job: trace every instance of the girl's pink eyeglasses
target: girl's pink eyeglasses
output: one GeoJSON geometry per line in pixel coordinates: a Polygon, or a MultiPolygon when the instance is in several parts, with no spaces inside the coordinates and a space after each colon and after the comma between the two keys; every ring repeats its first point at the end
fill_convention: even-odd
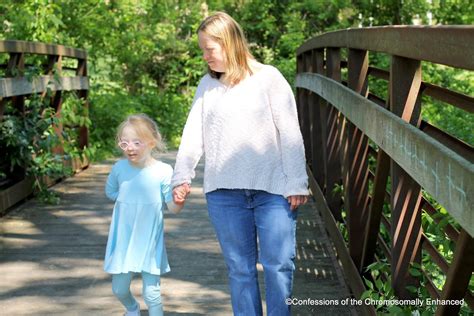
{"type": "Polygon", "coordinates": [[[139,140],[134,140],[136,141],[127,142],[129,141],[120,141],[118,144],[118,145],[122,150],[126,150],[130,145],[132,148],[133,149],[137,149],[143,146],[145,144],[139,140]]]}

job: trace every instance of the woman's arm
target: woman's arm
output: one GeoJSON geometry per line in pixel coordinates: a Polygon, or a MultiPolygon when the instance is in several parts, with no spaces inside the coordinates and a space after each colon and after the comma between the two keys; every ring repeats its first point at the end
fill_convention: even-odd
{"type": "Polygon", "coordinates": [[[202,115],[202,111],[204,91],[204,82],[205,78],[202,79],[198,87],[194,98],[192,107],[187,119],[183,132],[176,160],[173,177],[172,176],[171,183],[172,187],[180,185],[184,183],[191,183],[191,179],[195,178],[195,168],[203,153],[202,115]]]}
{"type": "MultiPolygon", "coordinates": [[[[287,182],[284,195],[285,197],[298,196],[304,196],[308,195],[308,179],[306,171],[306,164],[303,141],[299,126],[295,99],[290,86],[281,73],[276,68],[269,78],[272,82],[268,87],[268,92],[270,104],[275,125],[278,130],[281,145],[283,170],[287,178],[287,182]]],[[[298,197],[290,199],[293,201],[298,201],[303,199],[298,197]]]]}

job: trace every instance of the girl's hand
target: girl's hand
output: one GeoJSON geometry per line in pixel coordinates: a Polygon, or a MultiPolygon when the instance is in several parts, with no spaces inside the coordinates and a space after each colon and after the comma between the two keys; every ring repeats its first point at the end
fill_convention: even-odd
{"type": "Polygon", "coordinates": [[[178,205],[183,204],[185,203],[186,198],[190,192],[190,185],[186,183],[184,183],[180,185],[173,188],[173,192],[172,194],[174,203],[178,205]]]}
{"type": "Polygon", "coordinates": [[[287,200],[290,205],[290,209],[292,210],[296,210],[299,206],[304,204],[307,202],[308,198],[308,196],[302,195],[291,195],[293,196],[288,196],[287,200]]]}

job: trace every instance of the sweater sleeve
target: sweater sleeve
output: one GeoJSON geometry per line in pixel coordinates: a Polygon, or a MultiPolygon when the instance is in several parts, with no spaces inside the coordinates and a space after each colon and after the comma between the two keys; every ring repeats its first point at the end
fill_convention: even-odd
{"type": "Polygon", "coordinates": [[[306,171],[306,164],[303,140],[301,134],[299,125],[295,99],[290,86],[281,73],[275,68],[271,75],[269,89],[269,100],[275,125],[278,131],[283,165],[283,171],[287,177],[287,181],[284,192],[285,197],[293,195],[308,195],[308,177],[306,171]]]}
{"type": "Polygon", "coordinates": [[[111,172],[108,176],[105,188],[105,192],[107,197],[114,202],[117,198],[119,193],[119,184],[117,174],[117,164],[115,164],[112,168],[111,172]]]}
{"type": "Polygon", "coordinates": [[[164,164],[163,171],[164,174],[163,177],[161,188],[162,197],[164,202],[167,203],[171,202],[173,200],[172,195],[172,190],[170,182],[172,177],[173,171],[172,167],[170,165],[164,164]]]}
{"type": "Polygon", "coordinates": [[[188,118],[184,128],[177,156],[173,175],[171,181],[171,188],[184,183],[191,183],[191,179],[195,178],[195,168],[203,153],[202,112],[204,89],[204,82],[206,77],[204,77],[198,86],[188,118]]]}

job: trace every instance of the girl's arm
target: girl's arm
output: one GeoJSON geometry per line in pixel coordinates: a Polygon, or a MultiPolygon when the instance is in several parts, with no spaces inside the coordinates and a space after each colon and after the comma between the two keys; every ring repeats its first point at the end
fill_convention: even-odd
{"type": "Polygon", "coordinates": [[[119,184],[117,174],[116,165],[114,165],[107,179],[105,190],[106,195],[110,200],[114,201],[117,199],[119,192],[119,184]]]}
{"type": "Polygon", "coordinates": [[[179,213],[182,209],[184,205],[184,202],[179,204],[175,203],[173,200],[173,191],[171,185],[171,178],[173,174],[173,170],[171,166],[167,165],[166,164],[166,169],[164,179],[163,177],[163,182],[161,186],[161,192],[168,209],[174,213],[179,213]]]}
{"type": "Polygon", "coordinates": [[[182,204],[176,204],[172,201],[165,203],[167,204],[167,208],[171,211],[176,214],[180,212],[182,209],[184,205],[184,203],[182,204]]]}

